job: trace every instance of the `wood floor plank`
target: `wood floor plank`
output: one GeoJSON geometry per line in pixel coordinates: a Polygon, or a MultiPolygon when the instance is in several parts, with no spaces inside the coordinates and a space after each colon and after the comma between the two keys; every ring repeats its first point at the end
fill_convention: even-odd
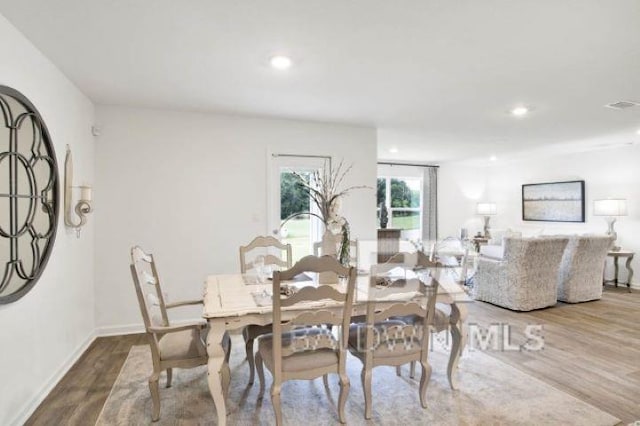
{"type": "Polygon", "coordinates": [[[511,324],[515,339],[522,337],[524,326],[538,322],[544,326],[545,349],[537,353],[524,354],[511,352],[488,351],[487,353],[553,386],[620,418],[626,424],[640,420],[640,384],[638,380],[640,364],[640,293],[606,288],[602,300],[578,304],[559,304],[551,308],[529,312],[514,312],[482,302],[475,302],[469,305],[469,317],[479,324],[488,324],[499,320],[511,324]]]}
{"type": "MultiPolygon", "coordinates": [[[[542,324],[545,343],[544,350],[537,352],[525,351],[519,352],[487,351],[486,353],[573,396],[597,407],[619,418],[626,424],[640,420],[640,292],[628,293],[626,289],[606,288],[602,300],[578,304],[558,304],[552,308],[529,312],[514,312],[482,302],[473,302],[468,305],[470,323],[484,328],[494,323],[510,325],[512,343],[522,344],[526,339],[523,329],[530,324],[542,324]]],[[[144,334],[97,338],[32,415],[26,425],[89,425],[94,424],[132,346],[148,343],[144,334]]]]}
{"type": "Polygon", "coordinates": [[[30,425],[89,425],[94,424],[125,360],[132,345],[147,344],[146,336],[142,334],[131,335],[97,338],[40,405],[25,424],[30,425]]]}

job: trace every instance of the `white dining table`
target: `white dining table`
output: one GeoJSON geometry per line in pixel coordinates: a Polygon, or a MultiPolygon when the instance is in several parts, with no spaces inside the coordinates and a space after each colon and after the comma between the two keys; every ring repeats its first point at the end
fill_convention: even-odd
{"type": "MultiPolygon", "coordinates": [[[[222,343],[224,335],[229,330],[240,329],[248,325],[266,325],[272,323],[272,307],[270,300],[271,282],[264,284],[258,284],[255,276],[235,274],[208,275],[204,287],[204,308],[203,317],[209,322],[209,330],[207,340],[208,366],[208,385],[216,408],[218,425],[225,425],[227,414],[225,399],[230,381],[230,368],[225,359],[225,353],[222,343]]],[[[466,303],[471,300],[453,277],[443,274],[439,279],[437,303],[449,305],[449,331],[451,335],[451,350],[447,370],[448,379],[452,389],[457,389],[457,367],[459,358],[466,343],[467,337],[464,325],[467,318],[466,303]]],[[[354,302],[353,315],[365,315],[370,285],[370,277],[366,275],[357,277],[356,293],[354,302]]],[[[295,316],[295,309],[291,309],[288,317],[287,312],[283,311],[282,320],[295,316]]],[[[294,285],[302,285],[305,283],[294,283],[294,285]]],[[[305,285],[313,284],[312,280],[305,285]]]]}

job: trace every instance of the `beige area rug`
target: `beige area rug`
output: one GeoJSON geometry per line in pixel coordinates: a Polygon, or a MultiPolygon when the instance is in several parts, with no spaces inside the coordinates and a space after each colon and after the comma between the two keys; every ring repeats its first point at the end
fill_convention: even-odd
{"type": "MultiPolygon", "coordinates": [[[[446,375],[448,353],[442,348],[436,347],[430,358],[433,372],[427,393],[429,404],[427,409],[421,409],[418,394],[418,380],[408,379],[408,367],[403,367],[403,377],[396,377],[394,367],[376,367],[373,374],[374,408],[372,420],[365,422],[363,393],[360,380],[361,363],[350,355],[348,365],[351,387],[347,404],[347,420],[349,425],[424,425],[428,424],[449,425],[512,425],[516,424],[527,425],[616,425],[620,420],[477,350],[467,352],[461,361],[459,371],[460,389],[454,392],[450,389],[446,375]]],[[[98,425],[131,425],[150,424],[151,398],[146,381],[152,369],[150,352],[148,346],[137,346],[132,348],[119,376],[97,422],[98,425]]],[[[173,387],[163,388],[164,377],[161,378],[161,418],[157,425],[213,425],[217,423],[214,405],[208,390],[206,366],[189,370],[174,370],[173,387]]],[[[339,423],[336,408],[339,389],[337,376],[329,379],[329,389],[325,389],[321,378],[313,381],[292,381],[284,383],[282,391],[284,425],[327,425],[339,423]]],[[[228,425],[271,425],[275,423],[269,392],[271,378],[267,372],[267,386],[264,401],[258,401],[258,378],[252,387],[247,387],[248,370],[241,336],[233,336],[233,350],[231,358],[232,381],[228,401],[228,425]]]]}

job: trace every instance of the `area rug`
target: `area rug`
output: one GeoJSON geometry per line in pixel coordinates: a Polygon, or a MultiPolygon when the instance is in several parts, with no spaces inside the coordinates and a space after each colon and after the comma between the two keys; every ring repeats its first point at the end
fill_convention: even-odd
{"type": "MultiPolygon", "coordinates": [[[[396,376],[394,367],[379,367],[373,370],[373,419],[364,421],[364,399],[360,380],[361,362],[350,356],[348,363],[348,372],[351,384],[346,410],[348,425],[486,425],[543,425],[548,424],[579,425],[616,425],[620,420],[604,412],[477,350],[465,353],[459,367],[459,390],[451,391],[446,375],[448,355],[445,349],[436,347],[429,357],[433,372],[427,393],[429,408],[421,409],[418,394],[418,380],[408,378],[408,367],[404,367],[402,377],[396,376]]],[[[134,346],[131,351],[97,421],[97,425],[131,425],[150,424],[151,400],[147,380],[152,368],[149,346],[134,346]]],[[[208,390],[206,365],[190,370],[175,370],[172,388],[163,388],[164,377],[161,378],[161,417],[157,425],[213,425],[217,423],[215,408],[208,390]]],[[[337,377],[330,377],[328,390],[321,379],[310,381],[292,381],[284,383],[281,394],[284,425],[319,425],[338,424],[337,403],[339,388],[337,377]]],[[[228,414],[227,420],[229,425],[273,425],[275,421],[269,394],[271,379],[267,371],[267,387],[264,400],[258,401],[258,378],[253,386],[248,386],[248,367],[244,355],[244,346],[241,336],[233,336],[233,349],[231,359],[232,382],[227,402],[228,414]]]]}

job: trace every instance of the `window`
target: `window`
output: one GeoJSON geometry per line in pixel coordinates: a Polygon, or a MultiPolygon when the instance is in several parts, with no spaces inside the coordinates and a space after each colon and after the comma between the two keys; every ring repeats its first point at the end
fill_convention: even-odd
{"type": "Polygon", "coordinates": [[[403,238],[412,239],[418,239],[422,238],[422,179],[415,177],[400,177],[378,176],[377,187],[378,220],[380,216],[380,207],[383,203],[388,211],[388,216],[389,220],[388,227],[403,229],[403,238]]]}

